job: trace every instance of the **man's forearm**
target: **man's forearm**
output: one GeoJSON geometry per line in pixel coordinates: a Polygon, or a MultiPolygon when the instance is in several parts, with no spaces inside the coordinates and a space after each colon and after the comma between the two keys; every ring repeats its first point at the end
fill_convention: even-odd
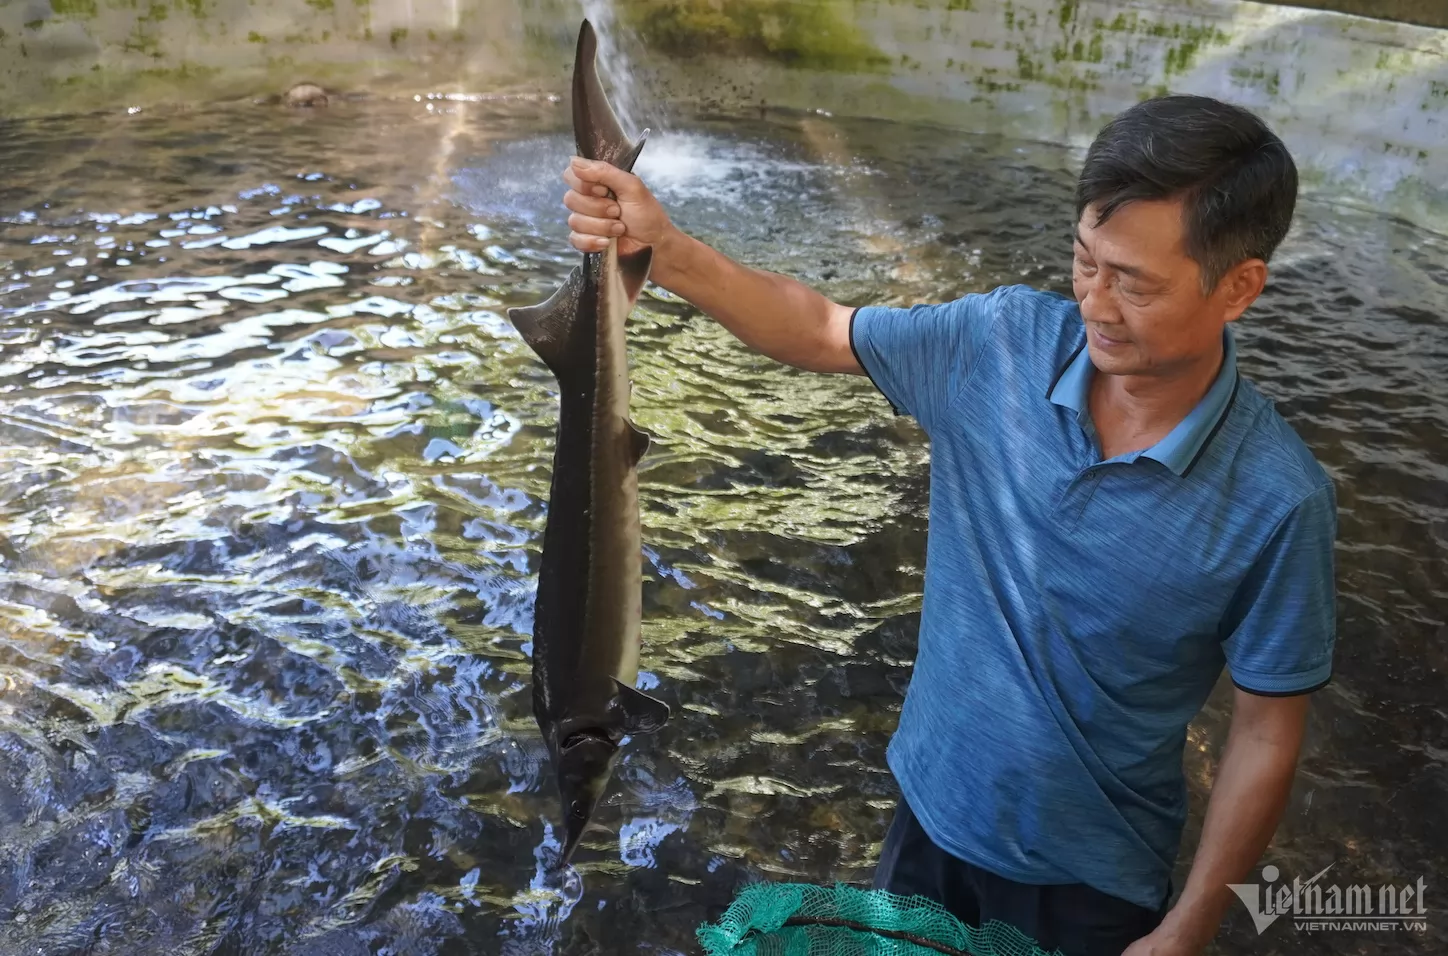
{"type": "Polygon", "coordinates": [[[1203,829],[1189,877],[1177,902],[1162,924],[1162,930],[1188,942],[1191,947],[1203,947],[1214,937],[1233,896],[1227,884],[1244,882],[1270,842],[1289,798],[1297,762],[1301,735],[1239,722],[1235,719],[1210,797],[1203,829]]]}
{"type": "Polygon", "coordinates": [[[675,228],[655,249],[651,280],[683,298],[719,322],[748,347],[780,362],[818,372],[860,372],[848,350],[839,347],[844,319],[843,308],[808,286],[782,275],[746,267],[675,228]]]}

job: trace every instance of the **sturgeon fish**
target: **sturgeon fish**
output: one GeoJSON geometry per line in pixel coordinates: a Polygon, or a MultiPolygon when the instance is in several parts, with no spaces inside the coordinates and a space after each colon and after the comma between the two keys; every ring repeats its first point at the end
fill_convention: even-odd
{"type": "MultiPolygon", "coordinates": [[[[560,401],[546,529],[534,608],[532,671],[534,713],[557,777],[566,834],[559,866],[567,865],[609,781],[622,737],[659,730],[671,715],[667,705],[635,689],[640,643],[642,552],[636,466],[650,441],[629,419],[630,384],[624,325],[648,277],[652,252],[649,248],[621,257],[613,240],[604,253],[586,253],[559,290],[541,305],[507,310],[511,323],[557,378],[560,401]]],[[[596,66],[597,38],[587,19],[579,33],[572,88],[573,125],[579,155],[631,170],[649,131],[632,143],[623,131],[601,85],[596,66]]]]}

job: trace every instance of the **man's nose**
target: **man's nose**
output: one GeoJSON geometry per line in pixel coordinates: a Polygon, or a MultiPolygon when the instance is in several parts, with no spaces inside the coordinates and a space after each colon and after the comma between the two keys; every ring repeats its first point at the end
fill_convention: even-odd
{"type": "Polygon", "coordinates": [[[1083,318],[1087,322],[1102,324],[1116,324],[1122,321],[1119,310],[1113,300],[1106,286],[1099,276],[1084,280],[1079,303],[1083,318]]]}

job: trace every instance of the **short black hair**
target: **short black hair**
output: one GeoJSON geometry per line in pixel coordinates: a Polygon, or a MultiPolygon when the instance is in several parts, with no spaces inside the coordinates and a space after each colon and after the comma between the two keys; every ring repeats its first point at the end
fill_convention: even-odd
{"type": "Polygon", "coordinates": [[[1078,222],[1089,205],[1098,205],[1098,227],[1122,206],[1136,200],[1182,200],[1187,252],[1201,267],[1205,292],[1212,291],[1231,267],[1255,257],[1267,262],[1290,228],[1298,191],[1298,171],[1286,146],[1261,119],[1246,109],[1204,96],[1170,95],[1145,100],[1120,114],[1104,127],[1088,151],[1078,182],[1076,198],[1078,222]]]}

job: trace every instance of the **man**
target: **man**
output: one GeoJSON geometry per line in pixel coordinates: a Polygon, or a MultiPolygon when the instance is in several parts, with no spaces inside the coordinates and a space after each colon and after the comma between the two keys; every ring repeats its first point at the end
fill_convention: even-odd
{"type": "Polygon", "coordinates": [[[936,898],[971,925],[998,918],[1070,956],[1198,954],[1212,938],[1231,897],[1226,885],[1246,879],[1275,830],[1291,789],[1310,693],[1330,679],[1334,626],[1334,486],[1299,438],[1254,386],[1238,374],[1230,326],[1264,290],[1270,256],[1288,231],[1298,191],[1295,165],[1282,142],[1249,112],[1203,97],[1171,96],[1143,102],[1108,124],[1088,153],[1078,184],[1073,280],[1075,300],[1016,286],[909,309],[841,306],[789,278],[743,267],[679,231],[639,179],[606,165],[575,160],[565,174],[572,244],[582,251],[653,246],[653,281],[697,305],[754,350],[805,370],[868,374],[895,408],[916,418],[932,441],[931,500],[924,601],[916,666],[888,759],[903,795],[877,870],[876,887],[936,898]],[[1226,666],[1236,687],[1232,723],[1189,878],[1170,907],[1170,875],[1185,819],[1184,732],[1226,666]]]}

